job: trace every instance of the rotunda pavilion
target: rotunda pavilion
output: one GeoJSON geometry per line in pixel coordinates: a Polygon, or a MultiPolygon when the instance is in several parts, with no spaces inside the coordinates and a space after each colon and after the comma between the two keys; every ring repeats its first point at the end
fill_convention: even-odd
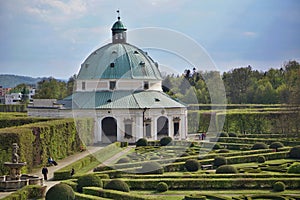
{"type": "Polygon", "coordinates": [[[70,111],[77,116],[93,116],[95,125],[94,138],[94,143],[111,143],[117,141],[125,141],[134,142],[141,138],[145,138],[155,140],[165,136],[169,136],[175,139],[186,139],[187,135],[187,107],[182,103],[170,97],[162,91],[162,77],[160,72],[158,63],[153,61],[151,57],[141,49],[128,43],[127,42],[126,28],[118,16],[118,20],[113,25],[111,29],[112,33],[112,42],[107,44],[91,53],[82,64],[77,77],[73,94],[65,99],[56,103],[62,104],[55,109],[49,110],[47,112],[31,108],[29,112],[33,115],[37,116],[48,115],[54,117],[66,117],[71,116],[70,111]]]}

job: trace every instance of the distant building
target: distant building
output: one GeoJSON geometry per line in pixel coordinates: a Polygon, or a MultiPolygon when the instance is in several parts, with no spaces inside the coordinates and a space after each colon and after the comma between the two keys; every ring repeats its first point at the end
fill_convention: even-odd
{"type": "Polygon", "coordinates": [[[4,98],[5,94],[8,94],[10,92],[11,88],[3,88],[3,86],[0,86],[0,96],[3,96],[4,98]]]}
{"type": "Polygon", "coordinates": [[[134,142],[140,138],[145,138],[157,140],[165,136],[169,136],[175,139],[186,139],[187,135],[187,107],[183,104],[171,98],[162,91],[162,79],[158,65],[149,55],[139,48],[127,43],[126,28],[118,16],[118,20],[112,25],[112,42],[102,47],[91,53],[83,63],[76,79],[76,89],[72,95],[60,101],[49,101],[39,105],[40,100],[34,100],[32,105],[28,106],[28,115],[33,116],[64,117],[76,116],[83,117],[93,117],[95,126],[94,139],[95,143],[99,142],[108,143],[119,141],[130,141],[134,142]]]}
{"type": "Polygon", "coordinates": [[[5,97],[5,104],[11,105],[16,104],[20,104],[22,100],[22,94],[20,93],[13,93],[9,94],[6,94],[5,97]]]}

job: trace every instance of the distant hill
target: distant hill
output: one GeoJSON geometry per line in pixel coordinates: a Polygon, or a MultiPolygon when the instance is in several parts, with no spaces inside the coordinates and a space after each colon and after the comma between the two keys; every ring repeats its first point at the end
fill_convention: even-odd
{"type": "Polygon", "coordinates": [[[0,74],[0,86],[4,87],[5,88],[12,88],[18,85],[23,83],[28,84],[35,84],[40,81],[46,78],[34,78],[27,76],[23,76],[7,74],[0,74]]]}

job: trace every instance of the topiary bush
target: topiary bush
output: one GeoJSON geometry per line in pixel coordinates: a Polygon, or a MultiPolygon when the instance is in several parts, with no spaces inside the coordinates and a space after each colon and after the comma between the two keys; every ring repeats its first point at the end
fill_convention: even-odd
{"type": "Polygon", "coordinates": [[[156,191],[159,192],[163,192],[168,191],[168,185],[164,182],[160,182],[157,184],[156,191]]]}
{"type": "Polygon", "coordinates": [[[154,161],[150,161],[152,162],[147,162],[142,164],[142,167],[140,172],[144,174],[163,174],[164,172],[164,170],[162,166],[158,163],[154,161]]]}
{"type": "Polygon", "coordinates": [[[159,143],[160,143],[161,146],[166,146],[172,142],[172,138],[168,136],[161,138],[159,143]]]}
{"type": "Polygon", "coordinates": [[[289,153],[289,157],[292,158],[294,158],[299,159],[300,157],[300,146],[296,146],[292,148],[291,148],[289,153]]]}
{"type": "Polygon", "coordinates": [[[224,132],[221,132],[219,135],[219,137],[229,137],[228,133],[224,132]]]}
{"type": "Polygon", "coordinates": [[[215,143],[215,145],[213,147],[214,150],[221,149],[221,145],[217,143],[215,143]]]}
{"type": "Polygon", "coordinates": [[[238,173],[238,171],[234,166],[228,165],[223,165],[221,166],[216,169],[216,174],[234,174],[238,173]]]}
{"type": "Polygon", "coordinates": [[[220,153],[229,153],[229,150],[227,149],[221,149],[217,152],[220,153]]]}
{"type": "Polygon", "coordinates": [[[239,136],[235,133],[233,132],[229,132],[231,133],[228,133],[229,137],[237,137],[239,136]]]}
{"type": "Polygon", "coordinates": [[[147,139],[143,138],[140,138],[136,143],[136,147],[143,146],[148,146],[148,142],[147,139]]]}
{"type": "Polygon", "coordinates": [[[129,192],[130,190],[129,186],[128,185],[128,184],[121,180],[117,179],[114,179],[112,180],[106,184],[104,188],[107,189],[116,190],[125,192],[129,192]]]}
{"type": "Polygon", "coordinates": [[[286,186],[285,185],[283,182],[279,181],[277,182],[273,185],[273,190],[277,192],[279,192],[284,191],[286,186]]]}
{"type": "Polygon", "coordinates": [[[47,191],[45,199],[48,200],[74,200],[75,198],[75,194],[72,188],[68,185],[63,183],[58,183],[60,184],[57,184],[52,187],[47,191]]]}
{"type": "Polygon", "coordinates": [[[227,163],[227,161],[225,157],[223,156],[218,156],[216,157],[215,158],[213,164],[214,167],[217,168],[220,166],[228,164],[227,163]]]}
{"type": "Polygon", "coordinates": [[[259,163],[264,163],[266,160],[264,156],[262,155],[260,156],[258,156],[257,161],[259,163]]]}
{"type": "Polygon", "coordinates": [[[118,164],[128,163],[131,162],[130,158],[126,157],[122,158],[117,161],[117,165],[118,164]]]}
{"type": "Polygon", "coordinates": [[[277,150],[279,148],[284,147],[284,144],[280,142],[275,142],[271,143],[272,144],[268,147],[271,149],[276,149],[277,150]]]}
{"type": "Polygon", "coordinates": [[[268,145],[262,142],[257,142],[259,143],[256,143],[253,145],[251,149],[254,150],[264,149],[268,149],[268,145]]]}
{"type": "Polygon", "coordinates": [[[99,177],[94,174],[88,174],[86,175],[80,176],[77,181],[78,185],[77,186],[77,190],[78,192],[82,192],[82,188],[88,186],[103,187],[103,183],[101,179],[99,178],[101,177],[99,177]]]}
{"type": "Polygon", "coordinates": [[[187,171],[192,172],[198,171],[200,166],[199,162],[195,159],[188,159],[185,163],[184,165],[187,171]]]}
{"type": "Polygon", "coordinates": [[[287,172],[290,173],[300,174],[300,163],[295,163],[289,167],[287,172]]]}

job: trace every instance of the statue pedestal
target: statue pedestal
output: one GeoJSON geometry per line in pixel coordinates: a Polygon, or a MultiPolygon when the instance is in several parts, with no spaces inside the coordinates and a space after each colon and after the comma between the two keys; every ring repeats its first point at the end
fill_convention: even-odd
{"type": "Polygon", "coordinates": [[[10,170],[10,172],[9,177],[6,178],[9,180],[20,180],[21,174],[21,168],[26,165],[26,162],[19,163],[5,162],[4,165],[5,166],[9,168],[10,170]]]}

